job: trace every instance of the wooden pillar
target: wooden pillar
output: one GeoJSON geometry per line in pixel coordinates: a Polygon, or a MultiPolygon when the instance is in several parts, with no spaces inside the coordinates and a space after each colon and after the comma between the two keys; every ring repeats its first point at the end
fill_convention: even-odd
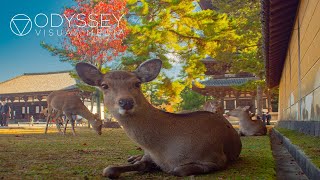
{"type": "Polygon", "coordinates": [[[239,91],[235,91],[235,98],[236,96],[235,101],[235,107],[236,109],[239,105],[239,100],[240,92],[239,91]]]}
{"type": "Polygon", "coordinates": [[[14,96],[10,96],[9,98],[8,96],[8,100],[10,100],[10,104],[9,105],[11,109],[11,113],[10,111],[11,114],[10,115],[13,120],[14,118],[13,114],[14,116],[14,112],[15,108],[13,103],[15,98],[14,96]]]}
{"type": "Polygon", "coordinates": [[[220,106],[219,104],[220,108],[219,108],[222,114],[226,113],[225,112],[224,103],[225,96],[225,92],[222,90],[220,93],[220,106]]]}
{"type": "Polygon", "coordinates": [[[25,103],[24,105],[25,109],[25,115],[24,119],[28,119],[28,113],[27,108],[28,96],[24,96],[22,97],[25,103]]]}
{"type": "Polygon", "coordinates": [[[36,118],[40,119],[41,117],[41,113],[40,115],[42,104],[42,96],[39,95],[37,96],[39,109],[38,117],[36,118]]]}
{"type": "Polygon", "coordinates": [[[252,92],[250,93],[251,97],[251,105],[252,103],[251,111],[252,113],[256,113],[256,92],[252,92]]]}

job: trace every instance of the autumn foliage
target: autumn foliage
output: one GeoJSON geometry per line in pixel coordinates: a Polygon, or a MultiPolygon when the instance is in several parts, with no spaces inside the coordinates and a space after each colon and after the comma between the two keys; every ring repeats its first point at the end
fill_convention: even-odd
{"type": "Polygon", "coordinates": [[[63,43],[63,48],[68,52],[67,56],[71,59],[78,60],[84,60],[92,64],[100,66],[107,61],[111,61],[113,58],[126,51],[127,46],[123,45],[123,41],[129,32],[125,18],[128,11],[126,7],[126,0],[110,0],[106,2],[98,2],[96,3],[92,1],[78,0],[76,6],[65,9],[64,15],[69,21],[65,21],[64,28],[66,32],[66,36],[63,43]]]}

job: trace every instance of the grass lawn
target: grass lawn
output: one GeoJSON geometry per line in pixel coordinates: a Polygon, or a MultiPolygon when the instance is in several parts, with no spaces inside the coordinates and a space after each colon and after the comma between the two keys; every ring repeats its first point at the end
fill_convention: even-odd
{"type": "MultiPolygon", "coordinates": [[[[66,136],[58,135],[52,127],[47,135],[42,134],[44,129],[35,128],[33,129],[0,129],[0,179],[104,179],[101,175],[103,169],[109,165],[120,165],[126,163],[127,156],[141,153],[125,134],[122,129],[104,129],[102,136],[99,136],[92,131],[85,128],[77,128],[78,135],[74,138],[69,130],[66,136]]],[[[268,135],[261,137],[242,137],[243,149],[239,160],[229,165],[227,169],[222,171],[200,176],[196,176],[195,179],[224,179],[228,178],[235,179],[275,179],[275,164],[270,147],[270,143],[268,135]]],[[[122,179],[180,179],[160,172],[146,174],[134,173],[127,173],[122,175],[122,179]]]]}
{"type": "Polygon", "coordinates": [[[317,167],[320,168],[320,137],[317,137],[304,134],[297,131],[281,128],[276,128],[280,133],[289,139],[290,139],[291,143],[299,147],[300,147],[300,149],[304,151],[304,152],[317,167]]]}

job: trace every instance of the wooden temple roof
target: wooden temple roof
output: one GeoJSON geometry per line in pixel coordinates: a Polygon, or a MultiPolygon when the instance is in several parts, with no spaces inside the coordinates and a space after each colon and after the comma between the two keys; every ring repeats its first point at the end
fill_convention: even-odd
{"type": "Polygon", "coordinates": [[[266,63],[265,68],[266,72],[267,84],[270,88],[279,85],[280,80],[286,56],[289,43],[295,20],[297,8],[299,4],[299,0],[261,0],[262,4],[262,14],[263,36],[263,41],[264,39],[263,47],[265,63],[266,63]]]}
{"type": "Polygon", "coordinates": [[[57,72],[35,73],[26,73],[9,80],[0,83],[0,95],[17,94],[25,93],[46,92],[65,89],[64,90],[76,89],[75,88],[76,81],[74,79],[70,77],[69,72],[70,71],[62,71],[61,72],[57,72]]]}

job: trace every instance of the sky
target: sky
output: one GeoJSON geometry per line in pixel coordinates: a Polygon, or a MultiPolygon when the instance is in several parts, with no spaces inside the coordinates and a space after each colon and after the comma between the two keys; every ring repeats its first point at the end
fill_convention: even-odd
{"type": "MultiPolygon", "coordinates": [[[[45,49],[40,46],[40,42],[43,41],[47,43],[56,45],[62,41],[62,37],[57,35],[49,36],[48,34],[44,35],[42,31],[50,29],[50,13],[56,13],[61,14],[64,8],[64,7],[73,5],[73,1],[69,0],[12,0],[10,1],[5,1],[1,2],[0,31],[0,82],[4,81],[25,73],[58,71],[71,70],[72,66],[67,63],[60,62],[58,58],[53,56],[45,49]],[[34,24],[34,19],[38,13],[46,14],[49,20],[47,26],[43,28],[39,28],[34,24]],[[31,19],[32,27],[28,23],[25,27],[27,21],[13,21],[17,24],[13,24],[11,20],[16,14],[25,14],[31,19]],[[19,36],[13,33],[13,30],[15,33],[24,32],[20,35],[26,34],[25,36],[19,36]],[[26,33],[28,29],[31,29],[27,35],[26,33]],[[27,28],[23,32],[23,27],[27,28]],[[18,27],[19,31],[14,27],[18,27]],[[37,35],[40,31],[41,33],[37,35]]],[[[43,26],[46,22],[44,15],[39,15],[36,22],[39,26],[43,26]]],[[[14,19],[26,19],[25,16],[18,16],[14,19]]],[[[53,21],[53,25],[58,25],[56,17],[53,21]]]]}

